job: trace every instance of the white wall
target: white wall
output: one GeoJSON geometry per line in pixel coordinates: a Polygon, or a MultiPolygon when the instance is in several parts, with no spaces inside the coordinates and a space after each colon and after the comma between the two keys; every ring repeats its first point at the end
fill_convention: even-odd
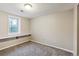
{"type": "Polygon", "coordinates": [[[77,5],[78,4],[74,5],[73,12],[74,12],[73,17],[74,17],[73,26],[73,33],[74,31],[73,38],[73,55],[76,56],[77,56],[77,5]]]}
{"type": "Polygon", "coordinates": [[[47,46],[52,46],[53,48],[53,46],[63,49],[67,50],[72,52],[73,50],[73,9],[71,10],[65,11],[58,13],[56,13],[44,16],[39,17],[31,20],[31,32],[33,41],[32,39],[32,41],[38,42],[42,44],[49,45],[47,46]]]}
{"type": "MultiPolygon", "coordinates": [[[[0,41],[1,39],[1,38],[8,37],[9,37],[8,32],[8,15],[10,15],[17,16],[17,15],[10,14],[6,12],[0,11],[0,41]]],[[[16,39],[12,39],[9,41],[0,42],[0,50],[10,47],[16,45],[26,42],[30,40],[30,37],[23,37],[25,38],[16,39]]],[[[26,17],[21,17],[19,16],[21,19],[21,33],[18,35],[22,35],[30,33],[30,28],[29,19],[25,18],[26,17]]],[[[15,34],[14,36],[16,36],[15,34]]],[[[12,35],[11,34],[11,36],[12,36],[12,35]]]]}
{"type": "MultiPolygon", "coordinates": [[[[0,38],[6,36],[8,36],[8,15],[18,16],[16,15],[10,14],[6,12],[0,11],[0,35],[1,33],[0,38]]],[[[17,16],[21,18],[21,25],[20,23],[21,27],[21,33],[19,34],[25,34],[30,32],[29,29],[30,31],[29,27],[30,29],[29,24],[30,26],[29,21],[29,19],[26,19],[28,18],[17,16]],[[26,26],[25,27],[25,25],[26,25],[26,26]]]]}

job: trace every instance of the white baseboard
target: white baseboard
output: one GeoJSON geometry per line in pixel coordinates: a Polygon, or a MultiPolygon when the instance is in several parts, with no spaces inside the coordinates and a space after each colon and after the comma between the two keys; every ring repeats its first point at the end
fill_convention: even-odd
{"type": "Polygon", "coordinates": [[[31,40],[33,42],[39,43],[45,45],[52,47],[63,50],[69,52],[73,54],[73,51],[66,49],[60,47],[48,45],[49,44],[42,43],[37,41],[31,40]]]}
{"type": "Polygon", "coordinates": [[[12,40],[5,42],[0,43],[0,50],[6,49],[20,44],[24,43],[29,41],[30,40],[22,39],[18,39],[16,40],[12,40]],[[18,42],[20,43],[17,43],[18,42]]]}
{"type": "Polygon", "coordinates": [[[73,53],[73,51],[66,49],[55,46],[52,46],[58,49],[60,49],[68,52],[73,53]]]}
{"type": "MultiPolygon", "coordinates": [[[[38,43],[45,45],[52,47],[63,50],[68,52],[73,53],[73,51],[66,49],[55,46],[53,46],[43,43],[37,41],[31,40],[25,40],[25,38],[23,42],[20,42],[16,44],[12,43],[14,44],[10,43],[10,45],[6,46],[0,47],[0,50],[2,50],[16,45],[22,44],[22,43],[30,41],[38,43]]],[[[1,45],[5,44],[3,43],[4,44],[0,44],[1,45]]]]}

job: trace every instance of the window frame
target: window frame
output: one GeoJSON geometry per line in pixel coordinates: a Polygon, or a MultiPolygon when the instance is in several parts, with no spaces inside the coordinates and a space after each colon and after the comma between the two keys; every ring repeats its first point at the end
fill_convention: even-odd
{"type": "Polygon", "coordinates": [[[16,35],[21,33],[21,21],[20,17],[15,16],[11,15],[8,15],[8,35],[16,35]],[[9,20],[10,17],[15,18],[18,20],[18,32],[10,32],[9,20]]]}

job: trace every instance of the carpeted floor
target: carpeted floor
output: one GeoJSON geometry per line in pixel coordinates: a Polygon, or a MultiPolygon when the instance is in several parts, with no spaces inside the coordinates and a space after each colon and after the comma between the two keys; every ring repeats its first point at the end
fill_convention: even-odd
{"type": "Polygon", "coordinates": [[[62,50],[58,49],[52,47],[52,48],[48,46],[43,45],[38,43],[32,42],[26,42],[28,43],[24,43],[10,48],[8,48],[4,50],[0,51],[0,56],[72,56],[73,54],[62,50]]]}

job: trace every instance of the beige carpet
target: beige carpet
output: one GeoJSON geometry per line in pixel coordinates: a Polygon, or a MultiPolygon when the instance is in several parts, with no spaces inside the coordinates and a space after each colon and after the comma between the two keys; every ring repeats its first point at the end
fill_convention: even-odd
{"type": "Polygon", "coordinates": [[[52,47],[52,48],[38,43],[32,42],[26,42],[28,43],[24,43],[10,48],[0,51],[0,55],[3,56],[72,56],[72,53],[71,53],[58,49],[52,47]]]}

